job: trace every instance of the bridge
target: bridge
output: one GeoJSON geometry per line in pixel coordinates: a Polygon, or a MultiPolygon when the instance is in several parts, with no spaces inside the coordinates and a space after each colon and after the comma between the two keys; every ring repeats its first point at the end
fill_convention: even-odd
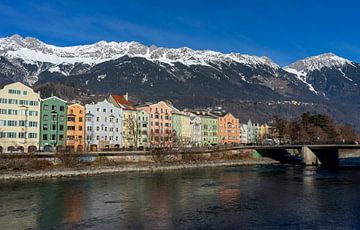
{"type": "Polygon", "coordinates": [[[263,156],[275,159],[283,163],[292,162],[296,162],[301,163],[307,166],[314,165],[321,165],[327,167],[339,167],[339,150],[353,150],[360,149],[360,145],[331,144],[326,145],[290,145],[268,146],[253,146],[253,149],[263,156]]]}
{"type": "MultiPolygon", "coordinates": [[[[281,163],[296,163],[303,164],[307,166],[314,165],[316,166],[321,165],[327,167],[339,167],[339,150],[353,150],[360,149],[360,145],[330,144],[325,145],[274,145],[270,146],[266,145],[254,146],[226,145],[207,147],[185,148],[168,148],[152,149],[145,151],[115,151],[93,152],[76,153],[74,156],[84,157],[121,156],[147,156],[151,155],[194,154],[213,153],[237,150],[256,150],[261,156],[271,158],[280,162],[281,163]]],[[[55,158],[60,157],[65,153],[36,152],[38,153],[26,154],[20,154],[14,153],[0,154],[0,159],[29,158],[55,158]]],[[[72,154],[66,153],[67,156],[72,154]]]]}

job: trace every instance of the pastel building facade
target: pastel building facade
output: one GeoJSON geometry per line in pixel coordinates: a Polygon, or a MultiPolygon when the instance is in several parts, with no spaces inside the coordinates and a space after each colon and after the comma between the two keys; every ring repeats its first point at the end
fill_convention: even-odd
{"type": "Polygon", "coordinates": [[[194,113],[189,113],[191,130],[191,142],[192,146],[201,146],[202,144],[202,127],[201,118],[197,115],[194,113]]]}
{"type": "Polygon", "coordinates": [[[137,128],[138,132],[137,139],[138,139],[136,145],[138,147],[142,147],[146,148],[150,147],[150,114],[144,110],[138,110],[137,115],[137,128]]]}
{"type": "Polygon", "coordinates": [[[219,116],[219,144],[236,144],[240,143],[240,124],[239,119],[237,119],[234,115],[229,112],[221,116],[219,116]]]}
{"type": "Polygon", "coordinates": [[[174,145],[178,146],[182,146],[191,144],[191,132],[190,117],[187,113],[174,111],[172,114],[172,121],[173,135],[173,139],[174,145]]]}
{"type": "Polygon", "coordinates": [[[40,130],[40,150],[45,151],[64,150],[66,143],[66,126],[67,106],[67,102],[55,96],[54,96],[41,100],[41,116],[40,121],[41,125],[40,130]]]}
{"type": "Polygon", "coordinates": [[[80,152],[85,150],[85,107],[79,104],[71,104],[73,105],[68,105],[67,111],[66,136],[66,148],[68,152],[80,152]]]}
{"type": "Polygon", "coordinates": [[[122,109],[123,113],[122,124],[122,146],[126,148],[130,148],[137,147],[138,135],[138,117],[137,119],[138,111],[128,99],[128,94],[122,95],[117,95],[111,94],[107,100],[115,106],[122,109]]]}
{"type": "Polygon", "coordinates": [[[39,130],[40,122],[40,103],[41,99],[39,94],[35,92],[29,87],[19,82],[9,84],[0,89],[0,152],[33,152],[39,149],[39,138],[40,134],[39,130]]]}
{"type": "Polygon", "coordinates": [[[202,135],[201,134],[202,140],[202,144],[203,146],[216,145],[219,143],[218,136],[218,117],[213,115],[212,114],[203,112],[199,117],[201,118],[202,130],[201,129],[202,135]]]}
{"type": "Polygon", "coordinates": [[[138,107],[138,110],[145,110],[150,116],[150,146],[155,147],[172,147],[173,142],[172,121],[172,112],[175,108],[170,104],[164,101],[161,101],[157,103],[151,103],[138,107]]]}
{"type": "Polygon", "coordinates": [[[113,148],[120,148],[122,145],[122,121],[123,113],[122,109],[117,107],[110,103],[106,100],[92,104],[86,104],[85,108],[86,112],[86,141],[87,151],[99,151],[108,149],[113,148]]]}

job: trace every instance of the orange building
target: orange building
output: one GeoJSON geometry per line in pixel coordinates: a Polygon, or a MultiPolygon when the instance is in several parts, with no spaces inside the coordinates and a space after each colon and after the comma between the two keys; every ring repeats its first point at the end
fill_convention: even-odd
{"type": "Polygon", "coordinates": [[[171,147],[173,143],[172,144],[173,139],[172,134],[173,136],[172,127],[172,111],[175,110],[177,111],[172,105],[163,101],[159,101],[161,102],[148,104],[143,106],[140,106],[136,109],[140,110],[144,109],[143,110],[150,114],[150,145],[156,147],[171,147]]]}
{"type": "Polygon", "coordinates": [[[240,143],[240,124],[239,119],[238,119],[229,112],[225,114],[221,116],[220,115],[218,119],[219,131],[219,144],[225,144],[240,143]]]}
{"type": "Polygon", "coordinates": [[[66,147],[68,151],[73,152],[79,152],[84,150],[85,140],[85,107],[79,104],[73,104],[68,106],[67,113],[67,122],[66,143],[66,147]]]}

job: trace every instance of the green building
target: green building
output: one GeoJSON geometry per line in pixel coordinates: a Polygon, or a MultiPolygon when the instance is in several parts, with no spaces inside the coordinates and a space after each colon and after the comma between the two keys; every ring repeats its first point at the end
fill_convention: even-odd
{"type": "Polygon", "coordinates": [[[53,95],[52,97],[42,100],[41,104],[40,133],[40,150],[47,151],[53,151],[57,149],[59,150],[65,148],[66,140],[66,122],[67,106],[67,102],[53,95]]]}
{"type": "Polygon", "coordinates": [[[218,144],[218,117],[215,116],[211,114],[203,114],[198,116],[201,118],[202,130],[201,128],[202,140],[202,144],[203,146],[210,145],[214,145],[218,144]]]}

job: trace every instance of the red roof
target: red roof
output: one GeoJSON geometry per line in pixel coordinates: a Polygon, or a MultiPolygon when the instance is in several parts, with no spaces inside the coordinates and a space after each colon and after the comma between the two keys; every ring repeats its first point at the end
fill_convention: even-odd
{"type": "Polygon", "coordinates": [[[126,100],[124,96],[120,95],[111,95],[114,100],[122,107],[124,107],[124,109],[132,110],[136,110],[133,104],[127,100],[126,100]]]}

